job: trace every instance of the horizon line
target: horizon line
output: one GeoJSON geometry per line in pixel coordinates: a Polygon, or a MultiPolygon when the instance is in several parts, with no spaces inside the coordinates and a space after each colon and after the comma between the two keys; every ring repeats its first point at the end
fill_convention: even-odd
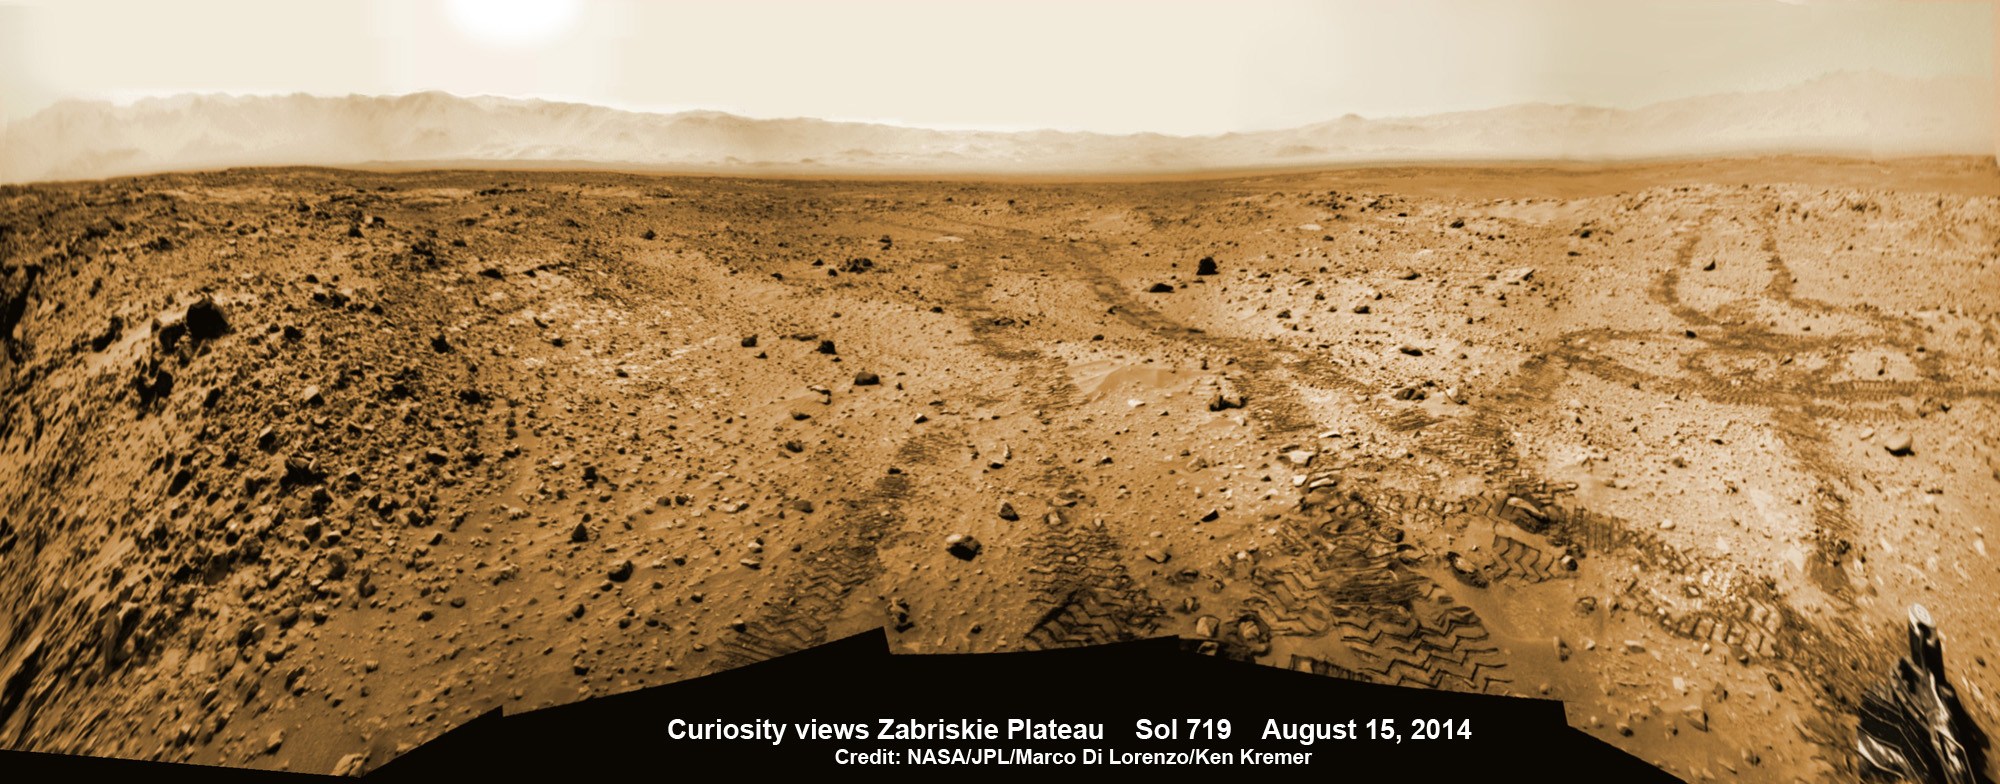
{"type": "Polygon", "coordinates": [[[1767,89],[1693,94],[1628,107],[1579,102],[1524,101],[1425,113],[1368,115],[1348,111],[1306,124],[1191,134],[1149,130],[1105,131],[1074,127],[1014,126],[966,124],[919,124],[895,118],[862,118],[802,115],[753,115],[732,107],[685,105],[649,105],[597,101],[559,94],[504,95],[491,93],[461,94],[436,87],[399,93],[325,93],[303,90],[284,92],[216,90],[121,90],[102,95],[79,94],[61,97],[14,121],[0,115],[0,129],[29,121],[66,105],[108,105],[118,108],[134,108],[143,103],[202,98],[253,99],[304,97],[322,100],[361,99],[394,100],[435,94],[468,101],[486,99],[589,107],[632,114],[668,117],[701,114],[716,114],[753,121],[809,121],[848,125],[868,125],[939,132],[1013,134],[1053,133],[1109,137],[1153,136],[1193,140],[1285,131],[1352,119],[1375,121],[1413,120],[1516,108],[1541,107],[1622,112],[1636,112],[1684,101],[1725,96],[1745,96],[1788,91],[1844,75],[1877,76],[1912,82],[1985,82],[1994,85],[1996,104],[2000,104],[2000,79],[1975,75],[1937,76],[1912,76],[1873,69],[1836,69],[1787,85],[1767,89]]]}

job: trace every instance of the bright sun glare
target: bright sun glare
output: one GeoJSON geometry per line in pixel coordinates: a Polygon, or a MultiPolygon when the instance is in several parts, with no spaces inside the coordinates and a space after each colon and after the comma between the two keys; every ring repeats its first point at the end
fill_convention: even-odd
{"type": "Polygon", "coordinates": [[[446,0],[447,15],[457,31],[476,42],[484,45],[511,48],[526,48],[545,44],[559,37],[573,25],[580,9],[578,0],[446,0]]]}

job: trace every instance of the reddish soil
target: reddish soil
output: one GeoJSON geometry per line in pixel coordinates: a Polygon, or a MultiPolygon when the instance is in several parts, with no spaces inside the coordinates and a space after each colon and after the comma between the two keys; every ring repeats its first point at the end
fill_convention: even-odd
{"type": "Polygon", "coordinates": [[[1989,730],[1999,724],[2000,470],[2000,174],[1989,161],[1762,159],[1593,168],[1365,169],[1166,182],[755,180],[572,172],[248,170],[0,188],[0,467],[0,744],[13,748],[343,773],[362,772],[497,705],[518,711],[683,679],[884,625],[902,651],[998,652],[1177,634],[1206,652],[1376,682],[1563,698],[1574,724],[1689,780],[1853,779],[1853,703],[1901,649],[1903,612],[1920,602],[1937,618],[1965,705],[1989,730]]]}

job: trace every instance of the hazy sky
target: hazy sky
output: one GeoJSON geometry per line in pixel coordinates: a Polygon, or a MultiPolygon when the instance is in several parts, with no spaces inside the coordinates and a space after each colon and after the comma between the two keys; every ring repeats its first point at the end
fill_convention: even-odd
{"type": "Polygon", "coordinates": [[[128,99],[181,92],[393,94],[427,90],[576,100],[639,109],[713,108],[758,117],[809,116],[952,128],[1027,128],[1195,134],[1294,126],[1354,113],[1369,116],[1415,115],[1533,101],[1629,107],[1690,95],[1783,87],[1832,71],[1871,69],[1908,76],[1972,76],[1993,80],[1996,21],[1994,2],[1763,2],[1756,0],[1339,0],[1328,2],[659,2],[572,0],[0,0],[0,117],[19,119],[62,97],[128,99]]]}

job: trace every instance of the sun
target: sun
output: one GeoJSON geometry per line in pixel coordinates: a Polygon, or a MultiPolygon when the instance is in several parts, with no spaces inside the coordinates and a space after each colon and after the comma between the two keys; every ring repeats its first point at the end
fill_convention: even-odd
{"type": "Polygon", "coordinates": [[[459,33],[480,44],[505,48],[530,48],[549,43],[564,34],[575,22],[580,10],[579,0],[446,0],[446,14],[459,33]]]}

